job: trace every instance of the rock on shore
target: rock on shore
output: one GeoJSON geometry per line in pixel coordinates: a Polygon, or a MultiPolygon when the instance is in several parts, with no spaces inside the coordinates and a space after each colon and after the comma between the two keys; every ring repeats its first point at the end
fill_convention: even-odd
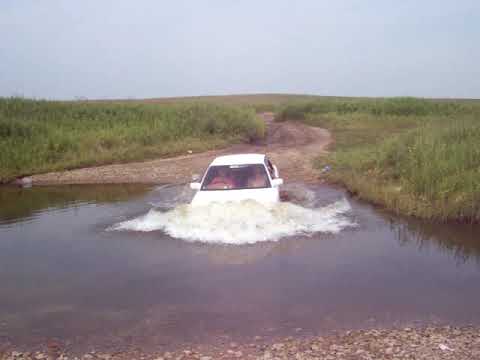
{"type": "Polygon", "coordinates": [[[480,359],[480,328],[474,327],[446,327],[434,327],[391,329],[378,329],[349,331],[333,335],[306,338],[296,337],[290,337],[274,343],[265,342],[261,337],[252,337],[251,343],[214,345],[207,344],[178,349],[172,352],[152,353],[144,353],[140,350],[108,354],[94,352],[76,356],[60,351],[56,354],[45,352],[22,352],[18,350],[10,350],[0,355],[0,360],[13,360],[22,359],[37,360],[44,359],[73,360],[112,360],[116,359],[143,360],[187,360],[244,359],[267,360],[292,359],[299,360],[355,360],[384,359],[393,360],[410,359],[441,360],[445,359],[466,360],[480,359]]]}

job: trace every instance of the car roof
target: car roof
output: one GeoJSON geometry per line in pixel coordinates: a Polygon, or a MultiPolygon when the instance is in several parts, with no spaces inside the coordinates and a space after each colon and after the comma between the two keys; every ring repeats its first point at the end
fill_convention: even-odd
{"type": "Polygon", "coordinates": [[[264,164],[265,154],[237,154],[233,155],[220,156],[214,159],[210,166],[233,165],[257,164],[264,164]]]}

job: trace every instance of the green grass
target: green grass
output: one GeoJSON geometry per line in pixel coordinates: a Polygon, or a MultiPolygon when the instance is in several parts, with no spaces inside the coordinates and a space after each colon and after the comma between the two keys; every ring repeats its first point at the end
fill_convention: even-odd
{"type": "Polygon", "coordinates": [[[333,132],[335,143],[329,156],[317,159],[316,166],[322,167],[328,164],[332,169],[325,174],[328,180],[342,184],[359,197],[381,205],[398,213],[442,221],[480,222],[480,102],[470,101],[438,101],[408,98],[393,99],[325,100],[285,106],[276,117],[278,121],[289,119],[298,120],[317,126],[326,127],[333,132]]]}
{"type": "Polygon", "coordinates": [[[40,101],[17,98],[0,98],[0,182],[6,182],[23,175],[95,165],[147,159],[184,153],[188,150],[201,151],[226,145],[232,142],[251,141],[264,136],[265,131],[263,122],[256,116],[254,110],[244,107],[203,103],[161,104],[157,103],[67,102],[40,101]]]}
{"type": "MultiPolygon", "coordinates": [[[[258,112],[271,111],[279,110],[281,106],[294,103],[303,102],[310,100],[323,98],[315,95],[285,94],[238,94],[236,95],[208,96],[177,97],[144,99],[114,100],[115,103],[141,103],[170,104],[181,104],[204,103],[222,105],[249,107],[254,109],[258,112]]],[[[96,100],[96,102],[103,101],[101,100],[96,100]]]]}

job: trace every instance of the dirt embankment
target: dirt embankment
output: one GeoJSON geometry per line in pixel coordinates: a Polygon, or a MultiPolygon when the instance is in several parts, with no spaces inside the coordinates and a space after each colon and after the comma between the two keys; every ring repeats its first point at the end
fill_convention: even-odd
{"type": "Polygon", "coordinates": [[[215,157],[226,154],[245,153],[267,153],[274,163],[278,166],[281,176],[287,181],[297,181],[310,182],[317,179],[318,174],[312,167],[313,158],[326,151],[326,148],[331,141],[331,135],[327,130],[308,126],[297,122],[286,122],[278,123],[274,122],[272,113],[261,114],[267,124],[267,137],[262,143],[254,144],[238,144],[225,149],[149,161],[109,165],[36,175],[32,176],[32,182],[37,185],[60,184],[88,184],[111,183],[185,183],[191,181],[192,174],[201,174],[215,157]]]}

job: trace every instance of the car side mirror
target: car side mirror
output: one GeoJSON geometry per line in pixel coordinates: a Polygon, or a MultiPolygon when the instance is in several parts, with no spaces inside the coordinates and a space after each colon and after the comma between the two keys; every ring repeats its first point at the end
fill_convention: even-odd
{"type": "Polygon", "coordinates": [[[271,180],[272,187],[278,187],[284,184],[283,179],[279,178],[278,178],[271,180]]]}
{"type": "Polygon", "coordinates": [[[197,190],[197,191],[201,189],[201,183],[199,182],[193,182],[191,183],[190,184],[190,188],[193,190],[197,190]]]}

